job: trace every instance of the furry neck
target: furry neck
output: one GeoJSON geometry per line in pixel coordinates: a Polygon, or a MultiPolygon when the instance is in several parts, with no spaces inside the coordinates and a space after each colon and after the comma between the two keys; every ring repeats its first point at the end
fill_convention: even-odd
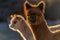
{"type": "MultiPolygon", "coordinates": [[[[45,20],[44,16],[43,15],[41,23],[38,25],[31,25],[33,24],[30,25],[33,30],[34,34],[36,38],[36,40],[50,40],[51,34],[51,33],[48,28],[48,26],[45,20]]],[[[39,22],[40,22],[40,21],[39,20],[39,22]]]]}

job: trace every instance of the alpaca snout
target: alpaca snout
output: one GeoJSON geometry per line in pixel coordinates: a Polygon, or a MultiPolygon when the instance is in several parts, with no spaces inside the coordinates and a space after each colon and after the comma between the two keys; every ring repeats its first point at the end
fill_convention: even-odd
{"type": "Polygon", "coordinates": [[[13,27],[12,28],[12,24],[9,24],[9,28],[15,31],[17,30],[13,27]]]}

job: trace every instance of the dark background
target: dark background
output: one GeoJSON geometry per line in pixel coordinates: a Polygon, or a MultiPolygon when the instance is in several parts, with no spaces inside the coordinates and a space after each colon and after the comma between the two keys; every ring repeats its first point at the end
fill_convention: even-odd
{"type": "MultiPolygon", "coordinates": [[[[0,40],[22,40],[22,39],[18,33],[13,31],[9,29],[8,24],[9,26],[10,16],[12,14],[16,14],[14,13],[21,15],[25,16],[24,15],[24,11],[23,13],[24,9],[23,11],[23,5],[25,0],[0,0],[0,40]]],[[[52,25],[59,24],[60,22],[60,0],[44,0],[46,3],[46,8],[45,17],[47,21],[48,25],[52,25]]],[[[40,1],[42,0],[28,0],[30,3],[35,4],[36,4],[40,1]]]]}
{"type": "MultiPolygon", "coordinates": [[[[10,17],[10,15],[15,13],[19,14],[23,14],[21,15],[25,14],[23,12],[23,3],[26,1],[24,0],[0,0],[0,20],[4,19],[5,21],[7,17],[10,17]]],[[[47,20],[48,19],[55,20],[60,18],[60,0],[45,0],[47,7],[46,5],[46,10],[45,15],[47,20]]],[[[28,0],[30,3],[35,4],[36,4],[42,0],[28,0]]]]}

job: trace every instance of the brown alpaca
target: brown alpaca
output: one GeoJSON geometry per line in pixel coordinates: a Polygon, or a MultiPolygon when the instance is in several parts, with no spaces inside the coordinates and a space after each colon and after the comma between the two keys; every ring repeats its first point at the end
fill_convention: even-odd
{"type": "MultiPolygon", "coordinates": [[[[24,12],[26,16],[26,19],[30,26],[34,37],[34,40],[55,40],[55,36],[60,33],[60,30],[59,30],[52,32],[48,29],[48,26],[46,21],[44,17],[45,7],[46,6],[44,1],[41,1],[36,5],[31,4],[27,1],[25,1],[24,6],[24,12]]],[[[60,39],[59,38],[59,40],[60,40],[60,39]]]]}
{"type": "Polygon", "coordinates": [[[31,32],[28,24],[25,20],[23,16],[19,15],[15,15],[11,16],[12,18],[9,25],[9,28],[13,30],[14,31],[16,31],[22,36],[23,40],[34,40],[33,37],[32,33],[31,32]]]}

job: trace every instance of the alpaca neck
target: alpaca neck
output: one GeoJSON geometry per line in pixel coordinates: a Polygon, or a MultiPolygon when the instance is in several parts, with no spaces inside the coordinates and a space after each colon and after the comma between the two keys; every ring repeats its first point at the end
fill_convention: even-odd
{"type": "Polygon", "coordinates": [[[31,31],[28,26],[30,26],[24,21],[25,22],[22,21],[22,25],[21,22],[18,23],[21,24],[21,25],[19,25],[18,31],[24,40],[33,40],[33,36],[31,32],[31,31]]]}
{"type": "Polygon", "coordinates": [[[50,40],[51,34],[51,33],[48,28],[45,20],[43,16],[41,23],[38,25],[31,25],[31,27],[33,31],[36,38],[36,40],[50,40]]]}

